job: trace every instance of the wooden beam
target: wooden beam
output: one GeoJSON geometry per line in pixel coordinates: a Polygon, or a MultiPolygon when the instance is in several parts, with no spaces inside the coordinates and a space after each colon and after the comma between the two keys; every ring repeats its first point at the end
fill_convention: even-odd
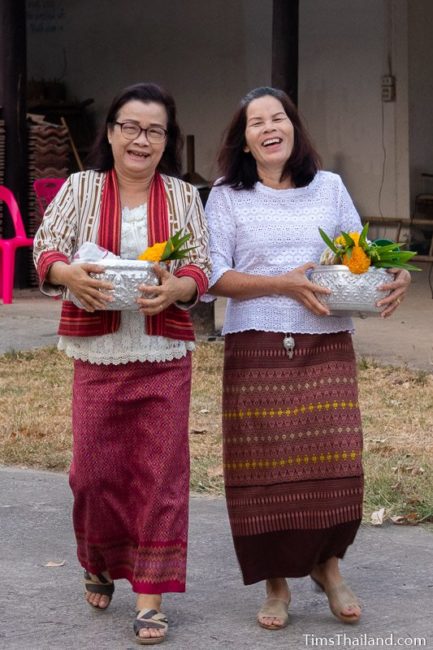
{"type": "Polygon", "coordinates": [[[284,90],[296,105],[298,101],[298,54],[299,32],[299,0],[273,0],[272,52],[272,86],[284,90]]]}
{"type": "MultiPolygon", "coordinates": [[[[24,223],[27,224],[27,195],[28,191],[27,172],[27,145],[26,100],[27,84],[26,61],[27,52],[26,43],[26,0],[0,0],[0,14],[2,29],[2,35],[0,41],[0,76],[1,84],[0,97],[5,125],[5,185],[14,193],[21,211],[24,223]]],[[[28,286],[29,275],[26,251],[17,252],[17,258],[15,268],[15,285],[20,286],[28,286]]],[[[7,218],[3,234],[7,237],[13,234],[12,226],[7,218]]]]}

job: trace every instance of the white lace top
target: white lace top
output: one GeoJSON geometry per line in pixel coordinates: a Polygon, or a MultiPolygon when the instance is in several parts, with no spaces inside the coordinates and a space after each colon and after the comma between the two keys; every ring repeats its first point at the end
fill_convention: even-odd
{"type": "MultiPolygon", "coordinates": [[[[123,364],[133,361],[165,361],[185,356],[188,350],[194,350],[195,346],[192,342],[176,340],[160,336],[148,336],[145,332],[145,324],[143,315],[137,311],[122,311],[120,327],[115,333],[90,337],[60,337],[58,347],[65,352],[67,356],[97,364],[123,364]]],[[[139,253],[147,247],[147,204],[131,209],[124,207],[122,213],[121,246],[121,257],[125,259],[136,259],[139,253]]]]}
{"type": "MultiPolygon", "coordinates": [[[[350,197],[339,176],[334,173],[319,171],[308,186],[301,188],[277,190],[268,187],[259,182],[250,190],[235,190],[226,185],[215,186],[211,191],[206,206],[210,235],[210,247],[213,269],[210,286],[216,283],[225,272],[232,269],[244,273],[264,275],[276,275],[284,273],[311,261],[318,263],[325,246],[317,228],[321,227],[332,239],[342,231],[357,231],[361,229],[361,221],[350,197]]],[[[328,333],[353,330],[352,319],[345,317],[317,316],[297,301],[286,296],[270,295],[264,297],[241,300],[228,299],[223,334],[248,330],[295,333],[328,333]]]]}

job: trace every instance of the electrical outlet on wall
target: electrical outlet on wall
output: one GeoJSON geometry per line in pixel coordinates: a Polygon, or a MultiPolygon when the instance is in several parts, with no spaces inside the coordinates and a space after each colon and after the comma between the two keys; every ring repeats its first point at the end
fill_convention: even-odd
{"type": "Polygon", "coordinates": [[[396,97],[396,80],[394,75],[387,74],[382,76],[381,87],[381,97],[383,102],[394,102],[396,97]]]}

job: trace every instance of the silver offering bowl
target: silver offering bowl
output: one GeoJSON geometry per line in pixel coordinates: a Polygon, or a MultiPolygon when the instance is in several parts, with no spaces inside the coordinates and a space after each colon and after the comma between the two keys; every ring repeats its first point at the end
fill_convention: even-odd
{"type": "Polygon", "coordinates": [[[311,271],[310,278],[313,283],[331,289],[331,295],[316,294],[319,301],[330,309],[331,315],[342,316],[357,316],[363,318],[370,316],[378,316],[383,308],[376,307],[376,302],[388,295],[386,291],[378,291],[378,286],[390,282],[390,276],[385,269],[371,267],[363,274],[353,274],[346,265],[320,265],[311,271]]]}
{"type": "MultiPolygon", "coordinates": [[[[135,300],[141,296],[137,286],[144,284],[155,286],[159,285],[159,280],[153,269],[155,263],[146,261],[108,258],[93,263],[104,267],[105,271],[99,274],[91,273],[91,276],[99,280],[107,281],[112,283],[114,288],[111,292],[114,298],[113,302],[107,303],[107,310],[138,310],[139,306],[135,300]]],[[[71,299],[73,303],[82,309],[82,306],[78,299],[71,293],[71,299]]]]}

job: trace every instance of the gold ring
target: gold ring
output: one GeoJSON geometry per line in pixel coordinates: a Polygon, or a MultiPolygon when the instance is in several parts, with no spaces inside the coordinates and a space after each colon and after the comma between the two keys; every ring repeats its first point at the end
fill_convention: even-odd
{"type": "Polygon", "coordinates": [[[397,304],[400,304],[401,303],[401,299],[399,298],[396,299],[397,304]]]}

